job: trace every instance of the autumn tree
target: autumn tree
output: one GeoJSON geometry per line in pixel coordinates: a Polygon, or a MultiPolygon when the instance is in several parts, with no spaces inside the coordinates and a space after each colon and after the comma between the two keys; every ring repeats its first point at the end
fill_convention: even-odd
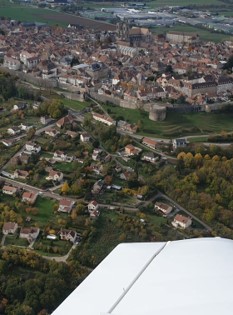
{"type": "Polygon", "coordinates": [[[66,180],[61,187],[61,193],[65,195],[67,195],[69,193],[70,189],[69,185],[66,180]]]}

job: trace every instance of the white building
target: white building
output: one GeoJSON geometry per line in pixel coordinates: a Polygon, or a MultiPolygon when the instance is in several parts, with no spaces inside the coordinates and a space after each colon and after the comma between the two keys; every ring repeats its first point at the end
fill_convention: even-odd
{"type": "Polygon", "coordinates": [[[9,56],[4,56],[4,61],[3,66],[11,70],[17,71],[18,70],[21,68],[21,64],[20,61],[14,58],[8,57],[9,56]]]}
{"type": "Polygon", "coordinates": [[[26,151],[30,152],[31,153],[39,153],[41,150],[41,146],[40,146],[33,142],[29,142],[27,143],[26,143],[25,147],[26,151]]]}
{"type": "Polygon", "coordinates": [[[96,113],[92,113],[93,119],[103,123],[109,126],[115,125],[116,123],[113,119],[105,115],[103,115],[96,113]]]}
{"type": "Polygon", "coordinates": [[[154,207],[156,211],[157,210],[160,211],[165,215],[166,215],[170,214],[173,209],[174,208],[170,205],[166,204],[162,202],[156,202],[154,207]]]}
{"type": "Polygon", "coordinates": [[[188,217],[184,216],[179,214],[177,214],[172,222],[172,225],[177,228],[180,228],[185,229],[189,227],[190,225],[191,227],[192,221],[190,217],[188,217]]]}
{"type": "Polygon", "coordinates": [[[232,315],[233,303],[232,295],[233,289],[233,274],[232,270],[233,250],[233,241],[219,238],[197,238],[172,242],[144,243],[128,243],[118,245],[52,314],[55,315],[75,315],[79,314],[86,315],[152,315],[156,314],[163,315],[217,315],[221,314],[232,315]]]}

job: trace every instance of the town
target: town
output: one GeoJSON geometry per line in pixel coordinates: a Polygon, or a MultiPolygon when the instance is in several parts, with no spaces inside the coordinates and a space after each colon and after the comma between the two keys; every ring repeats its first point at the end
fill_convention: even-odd
{"type": "MultiPolygon", "coordinates": [[[[61,268],[71,268],[68,273],[76,276],[72,288],[80,283],[85,276],[120,242],[165,241],[206,236],[217,236],[232,237],[233,201],[232,117],[233,81],[232,73],[233,61],[233,45],[230,40],[219,43],[203,42],[197,33],[169,32],[155,36],[149,29],[130,25],[125,21],[119,21],[116,26],[102,31],[87,29],[71,23],[65,28],[39,23],[22,22],[1,17],[0,22],[0,192],[0,263],[11,256],[13,252],[24,248],[26,255],[38,255],[36,260],[44,258],[43,272],[49,269],[46,264],[63,263],[61,268]],[[158,130],[171,114],[175,118],[184,113],[188,115],[203,114],[206,120],[211,115],[228,117],[230,121],[228,132],[221,128],[201,135],[193,126],[178,131],[172,128],[164,138],[158,130]]],[[[36,302],[38,312],[45,307],[45,302],[36,302]]],[[[53,310],[57,302],[52,301],[49,310],[53,310]]],[[[5,310],[4,299],[0,297],[0,304],[5,310]]],[[[31,269],[35,268],[29,259],[31,269]]],[[[63,298],[71,290],[63,293],[63,298]]],[[[28,267],[24,260],[22,265],[28,267]]]]}

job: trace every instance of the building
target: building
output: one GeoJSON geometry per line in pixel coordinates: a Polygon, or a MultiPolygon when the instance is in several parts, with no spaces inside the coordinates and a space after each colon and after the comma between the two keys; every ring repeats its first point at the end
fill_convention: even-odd
{"type": "Polygon", "coordinates": [[[100,215],[100,211],[98,210],[99,208],[99,204],[94,200],[92,200],[92,201],[88,203],[88,211],[90,215],[91,218],[96,218],[100,215]]]}
{"type": "Polygon", "coordinates": [[[22,197],[22,201],[27,203],[31,205],[33,205],[35,202],[37,198],[38,194],[34,192],[27,191],[23,193],[22,197]]]}
{"type": "Polygon", "coordinates": [[[157,143],[156,141],[146,137],[145,136],[142,140],[142,144],[143,144],[153,149],[155,149],[157,144],[157,143]]]}
{"type": "Polygon", "coordinates": [[[5,222],[3,225],[2,231],[4,235],[12,234],[16,234],[14,233],[16,232],[18,228],[18,224],[14,222],[5,222]]]}
{"type": "Polygon", "coordinates": [[[59,231],[59,235],[61,240],[70,241],[72,243],[74,243],[76,240],[77,236],[77,232],[73,230],[64,229],[61,229],[60,233],[59,231]]]}
{"type": "Polygon", "coordinates": [[[156,202],[154,208],[156,209],[154,210],[161,211],[165,216],[169,214],[170,214],[173,209],[174,208],[170,205],[166,204],[162,202],[156,202]]]}
{"type": "Polygon", "coordinates": [[[4,185],[2,189],[2,192],[5,194],[10,195],[14,195],[16,194],[18,190],[17,187],[10,186],[8,185],[4,185]]]}
{"type": "Polygon", "coordinates": [[[136,147],[131,144],[129,144],[125,146],[125,154],[129,156],[138,155],[142,150],[140,148],[136,147]]]}
{"type": "Polygon", "coordinates": [[[61,199],[59,202],[58,212],[70,213],[75,203],[75,202],[69,199],[61,199]]]}
{"type": "Polygon", "coordinates": [[[53,159],[57,161],[63,161],[63,162],[67,160],[67,154],[66,154],[62,151],[58,150],[54,152],[53,159]]]}
{"type": "Polygon", "coordinates": [[[68,130],[66,133],[66,135],[73,139],[77,137],[78,135],[78,133],[73,131],[68,130]]]}
{"type": "Polygon", "coordinates": [[[90,140],[90,135],[89,134],[84,132],[85,133],[81,133],[80,136],[80,141],[83,142],[89,142],[90,140]]]}
{"type": "Polygon", "coordinates": [[[218,78],[217,93],[218,94],[220,94],[229,92],[230,92],[230,94],[233,89],[233,79],[232,77],[222,76],[218,78]]]}
{"type": "Polygon", "coordinates": [[[156,156],[155,153],[151,152],[148,152],[144,153],[141,159],[144,161],[150,162],[151,163],[155,163],[159,160],[159,156],[156,156]]]}
{"type": "Polygon", "coordinates": [[[109,126],[116,125],[116,123],[112,118],[105,115],[102,115],[98,113],[94,113],[93,111],[92,115],[93,119],[103,123],[109,126]]]}
{"type": "Polygon", "coordinates": [[[103,62],[95,62],[91,64],[85,69],[85,71],[92,79],[97,80],[103,79],[108,77],[109,69],[103,62]]]}
{"type": "Polygon", "coordinates": [[[25,144],[25,148],[27,152],[28,150],[28,152],[36,154],[40,152],[41,150],[41,146],[40,146],[33,142],[29,142],[25,144]]]}
{"type": "Polygon", "coordinates": [[[29,172],[25,170],[15,170],[14,173],[13,177],[16,178],[23,179],[27,179],[29,176],[29,172]]]}
{"type": "Polygon", "coordinates": [[[173,150],[176,150],[178,148],[182,148],[187,146],[187,142],[186,139],[181,138],[179,139],[174,139],[172,140],[173,150]]]}
{"type": "Polygon", "coordinates": [[[21,65],[20,61],[14,58],[6,56],[4,56],[4,61],[3,66],[11,70],[12,70],[16,71],[21,69],[21,65]]]}
{"type": "Polygon", "coordinates": [[[150,315],[154,314],[171,315],[217,315],[221,314],[232,315],[233,303],[232,297],[233,287],[232,261],[233,257],[233,240],[218,238],[198,238],[170,242],[128,243],[118,245],[66,299],[51,315],[62,315],[66,314],[73,315],[79,314],[86,315],[150,315]]]}
{"type": "Polygon", "coordinates": [[[16,126],[13,126],[7,129],[7,133],[10,135],[16,135],[20,134],[21,130],[21,128],[16,126]]]}
{"type": "Polygon", "coordinates": [[[58,181],[58,182],[62,181],[63,177],[63,173],[58,171],[52,170],[50,170],[48,176],[47,175],[46,180],[51,181],[58,181]]]}
{"type": "Polygon", "coordinates": [[[199,41],[199,35],[197,33],[193,33],[181,32],[171,31],[166,34],[166,39],[174,43],[195,43],[199,41]]]}
{"type": "Polygon", "coordinates": [[[29,243],[30,243],[35,240],[38,236],[40,232],[40,229],[36,227],[23,227],[20,229],[20,233],[19,237],[22,238],[27,239],[29,243]]]}
{"type": "Polygon", "coordinates": [[[27,108],[27,104],[25,103],[18,103],[13,106],[13,111],[23,110],[27,108]]]}
{"type": "Polygon", "coordinates": [[[187,217],[183,215],[177,214],[172,222],[172,225],[177,228],[180,228],[185,229],[189,227],[190,225],[191,227],[192,221],[190,217],[187,217]]]}
{"type": "Polygon", "coordinates": [[[103,182],[101,179],[96,182],[94,184],[92,188],[92,191],[90,191],[94,194],[99,194],[103,187],[103,182]]]}
{"type": "Polygon", "coordinates": [[[54,128],[49,128],[45,130],[45,134],[50,136],[51,137],[55,137],[59,135],[61,133],[59,131],[54,128]]]}
{"type": "Polygon", "coordinates": [[[74,117],[71,115],[70,114],[66,115],[65,117],[63,117],[56,122],[56,126],[59,128],[62,128],[66,126],[72,125],[72,124],[74,121],[74,117]]]}
{"type": "Polygon", "coordinates": [[[44,125],[46,125],[50,123],[50,121],[51,123],[53,119],[51,117],[47,116],[41,116],[40,118],[40,122],[44,125]]]}
{"type": "Polygon", "coordinates": [[[92,211],[100,209],[99,208],[99,207],[98,203],[94,200],[92,200],[92,201],[88,203],[88,210],[89,212],[92,211]]]}

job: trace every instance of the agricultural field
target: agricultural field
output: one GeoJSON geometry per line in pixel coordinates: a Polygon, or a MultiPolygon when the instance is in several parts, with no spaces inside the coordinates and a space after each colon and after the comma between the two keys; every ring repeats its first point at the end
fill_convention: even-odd
{"type": "MultiPolygon", "coordinates": [[[[166,6],[186,6],[193,5],[200,6],[223,5],[223,3],[219,0],[206,0],[204,3],[203,0],[157,0],[154,0],[150,1],[146,1],[146,6],[152,8],[158,8],[166,6]]],[[[112,2],[108,1],[104,2],[89,1],[81,4],[86,7],[88,7],[93,9],[95,8],[99,8],[106,7],[104,8],[111,7],[120,7],[122,4],[122,2],[112,2]]]]}
{"type": "Polygon", "coordinates": [[[13,4],[4,0],[0,0],[0,15],[8,18],[15,19],[20,21],[29,22],[41,22],[46,23],[51,25],[55,25],[66,26],[71,23],[73,24],[77,24],[81,26],[98,30],[114,30],[116,26],[102,22],[101,22],[84,18],[70,14],[63,13],[53,10],[46,9],[40,8],[24,5],[13,4]]]}
{"type": "Polygon", "coordinates": [[[224,4],[220,1],[218,0],[204,0],[206,1],[200,0],[160,0],[151,0],[153,1],[149,1],[147,5],[153,8],[168,6],[191,6],[189,5],[202,6],[220,5],[224,4]]]}
{"type": "Polygon", "coordinates": [[[165,121],[158,122],[150,121],[146,112],[137,110],[121,108],[116,106],[104,105],[104,108],[109,111],[109,114],[115,119],[119,118],[123,118],[131,123],[141,124],[141,130],[138,132],[143,135],[157,136],[161,137],[168,138],[192,135],[203,135],[220,132],[224,130],[229,132],[233,130],[232,120],[233,118],[233,114],[225,113],[190,113],[186,114],[176,113],[168,113],[165,121]]]}

